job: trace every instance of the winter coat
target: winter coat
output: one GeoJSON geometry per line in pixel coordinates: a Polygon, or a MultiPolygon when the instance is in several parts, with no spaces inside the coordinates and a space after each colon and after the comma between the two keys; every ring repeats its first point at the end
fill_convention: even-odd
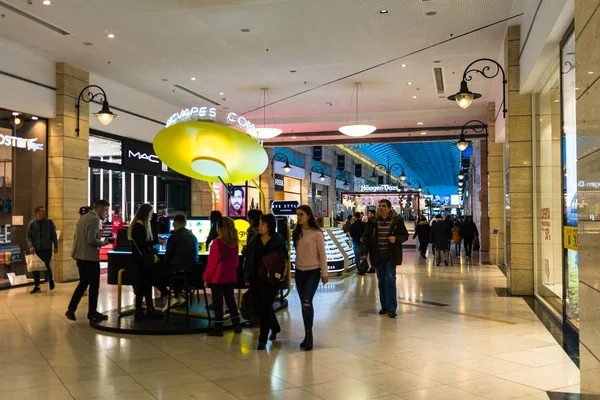
{"type": "Polygon", "coordinates": [[[45,218],[41,220],[34,220],[29,223],[27,230],[26,240],[29,248],[34,248],[39,251],[46,250],[51,250],[54,248],[58,248],[58,244],[56,226],[52,220],[45,218]]]}
{"type": "Polygon", "coordinates": [[[432,225],[430,235],[430,242],[434,245],[436,250],[449,250],[449,242],[451,238],[451,230],[447,224],[441,221],[438,221],[432,225]]]}
{"type": "Polygon", "coordinates": [[[420,244],[427,243],[429,243],[430,237],[430,231],[431,227],[427,221],[420,221],[417,225],[415,229],[415,233],[413,237],[414,238],[418,237],[419,241],[420,244]]]}
{"type": "Polygon", "coordinates": [[[259,276],[258,269],[263,256],[275,252],[283,252],[287,255],[287,251],[286,244],[282,236],[274,232],[266,245],[263,245],[260,233],[254,236],[247,246],[243,274],[245,282],[250,283],[250,288],[258,282],[259,276]]]}
{"type": "Polygon", "coordinates": [[[464,238],[472,238],[479,235],[476,225],[473,221],[465,221],[460,229],[460,235],[464,238]]]}
{"type": "Polygon", "coordinates": [[[364,232],[367,225],[366,223],[359,220],[353,224],[352,225],[349,232],[354,244],[360,245],[362,236],[364,232]]]}
{"type": "Polygon", "coordinates": [[[207,262],[207,266],[203,276],[203,280],[212,284],[237,283],[237,271],[239,260],[238,250],[239,246],[237,243],[228,246],[221,238],[217,237],[213,242],[211,246],[207,262]]]}
{"type": "MultiPolygon", "coordinates": [[[[409,234],[402,218],[393,211],[390,214],[392,219],[390,229],[390,235],[395,236],[396,240],[395,243],[389,243],[392,261],[394,266],[402,264],[403,257],[402,250],[402,243],[408,240],[409,234]]],[[[365,257],[368,253],[372,265],[376,265],[379,260],[378,251],[378,226],[377,222],[380,216],[378,213],[376,216],[369,219],[363,235],[360,250],[360,255],[365,257]]]]}

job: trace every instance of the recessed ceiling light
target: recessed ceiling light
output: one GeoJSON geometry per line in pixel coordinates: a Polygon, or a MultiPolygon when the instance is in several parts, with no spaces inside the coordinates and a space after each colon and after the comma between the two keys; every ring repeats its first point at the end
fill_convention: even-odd
{"type": "Polygon", "coordinates": [[[414,83],[412,82],[407,82],[408,85],[412,85],[414,83]]]}
{"type": "Polygon", "coordinates": [[[197,79],[194,77],[192,77],[191,80],[194,81],[197,79]]]}
{"type": "Polygon", "coordinates": [[[437,12],[435,11],[430,11],[425,14],[428,16],[433,16],[437,14],[437,12]]]}
{"type": "Polygon", "coordinates": [[[37,120],[40,119],[36,116],[32,116],[31,119],[33,120],[37,120]]]}
{"type": "Polygon", "coordinates": [[[417,99],[417,96],[413,96],[413,99],[417,99]]]}
{"type": "Polygon", "coordinates": [[[52,1],[50,0],[43,0],[42,3],[42,4],[47,6],[52,4],[52,1]]]}
{"type": "Polygon", "coordinates": [[[557,100],[554,100],[555,103],[557,103],[561,100],[555,99],[557,100]]]}
{"type": "Polygon", "coordinates": [[[402,64],[401,66],[402,68],[406,68],[407,66],[407,64],[402,64]]]}
{"type": "Polygon", "coordinates": [[[110,33],[106,36],[110,39],[114,39],[116,37],[115,34],[110,33]]]}
{"type": "Polygon", "coordinates": [[[293,136],[290,138],[295,139],[297,138],[297,136],[293,136]]]}
{"type": "Polygon", "coordinates": [[[421,135],[425,135],[428,133],[426,132],[421,132],[421,135]]]}
{"type": "Polygon", "coordinates": [[[20,114],[17,112],[12,112],[13,117],[14,116],[18,116],[20,114]]]}
{"type": "Polygon", "coordinates": [[[580,90],[580,88],[576,87],[575,90],[580,90]]]}
{"type": "Polygon", "coordinates": [[[380,9],[380,14],[386,14],[390,12],[386,9],[382,9],[381,11],[380,9]]]}
{"type": "Polygon", "coordinates": [[[588,74],[591,75],[595,73],[593,71],[589,71],[588,74]]]}
{"type": "Polygon", "coordinates": [[[417,125],[422,125],[425,123],[421,122],[417,122],[417,125]]]}
{"type": "Polygon", "coordinates": [[[162,78],[163,83],[164,82],[168,82],[168,79],[166,78],[162,78]]]}
{"type": "Polygon", "coordinates": [[[240,30],[242,31],[241,32],[247,33],[250,32],[250,29],[244,28],[240,30]]]}
{"type": "Polygon", "coordinates": [[[224,92],[220,92],[219,95],[222,95],[220,96],[224,95],[224,92]]]}

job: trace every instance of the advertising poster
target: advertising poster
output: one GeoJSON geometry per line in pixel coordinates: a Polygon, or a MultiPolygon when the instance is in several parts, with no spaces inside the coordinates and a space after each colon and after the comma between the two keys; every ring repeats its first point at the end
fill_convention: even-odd
{"type": "Polygon", "coordinates": [[[246,217],[246,199],[247,201],[246,192],[246,187],[238,187],[232,187],[232,193],[229,197],[229,206],[228,217],[246,217]]]}

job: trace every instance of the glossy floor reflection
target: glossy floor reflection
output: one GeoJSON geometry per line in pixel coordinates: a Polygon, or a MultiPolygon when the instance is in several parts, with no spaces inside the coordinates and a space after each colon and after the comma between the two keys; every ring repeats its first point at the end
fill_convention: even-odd
{"type": "MultiPolygon", "coordinates": [[[[278,341],[271,343],[266,351],[256,352],[257,330],[245,330],[242,336],[227,332],[224,338],[210,338],[205,335],[173,336],[139,336],[106,334],[92,329],[84,319],[86,304],[81,305],[76,324],[65,319],[64,313],[75,283],[59,284],[53,293],[43,286],[41,294],[29,295],[27,288],[0,292],[0,399],[154,399],[482,399],[549,399],[545,391],[578,393],[579,371],[521,298],[498,297],[494,288],[505,286],[506,280],[498,268],[473,262],[447,267],[433,267],[431,263],[417,258],[414,250],[405,250],[405,264],[398,269],[399,317],[395,320],[377,315],[377,283],[374,275],[333,278],[328,285],[319,288],[315,301],[316,320],[314,352],[301,352],[297,346],[304,336],[299,302],[294,291],[289,298],[290,308],[278,315],[283,329],[278,341]]],[[[102,285],[100,310],[116,309],[116,287],[102,285]]],[[[125,302],[132,303],[132,292],[127,290],[125,302]]]]}

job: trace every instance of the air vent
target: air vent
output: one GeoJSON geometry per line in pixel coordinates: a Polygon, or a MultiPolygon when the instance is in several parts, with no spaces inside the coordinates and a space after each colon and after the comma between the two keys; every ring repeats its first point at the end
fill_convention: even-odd
{"type": "Polygon", "coordinates": [[[176,84],[173,86],[185,92],[194,96],[202,99],[216,106],[220,106],[221,104],[190,89],[186,87],[179,84],[176,84]]]}
{"type": "Polygon", "coordinates": [[[433,70],[434,77],[434,81],[436,86],[436,90],[438,95],[442,95],[445,94],[445,88],[443,75],[443,71],[442,67],[434,67],[433,70]]]}
{"type": "Polygon", "coordinates": [[[31,14],[1,0],[0,1],[0,6],[5,8],[41,26],[54,32],[64,36],[71,35],[71,33],[64,30],[31,14]]]}

